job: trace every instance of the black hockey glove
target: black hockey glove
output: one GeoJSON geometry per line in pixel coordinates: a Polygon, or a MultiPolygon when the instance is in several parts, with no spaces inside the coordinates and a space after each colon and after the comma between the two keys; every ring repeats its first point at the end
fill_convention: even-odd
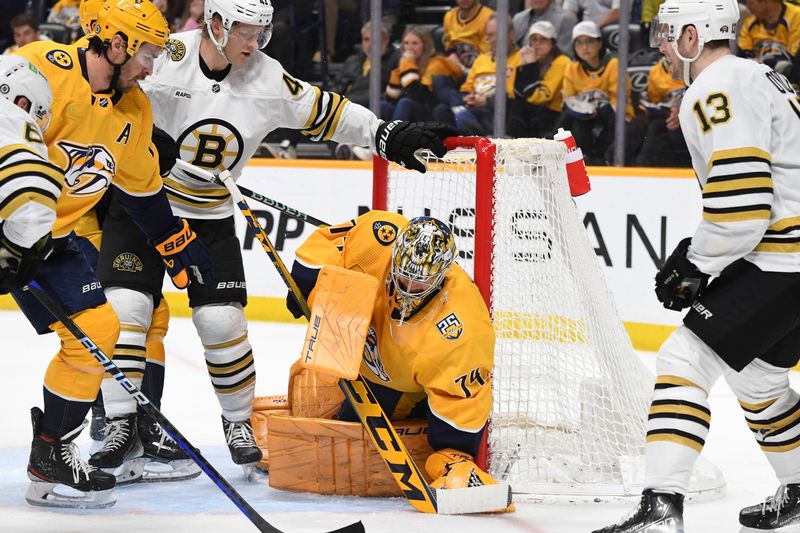
{"type": "Polygon", "coordinates": [[[52,250],[52,239],[50,233],[44,236],[30,248],[23,248],[9,241],[5,236],[0,225],[0,294],[5,294],[21,288],[35,277],[42,262],[52,250]]]}
{"type": "Polygon", "coordinates": [[[176,160],[180,157],[180,153],[179,148],[175,140],[166,132],[154,126],[151,139],[158,152],[159,158],[159,172],[162,177],[166,177],[174,165],[176,160]]]}
{"type": "Polygon", "coordinates": [[[385,159],[421,173],[426,173],[426,168],[422,161],[415,156],[415,152],[420,149],[429,149],[436,157],[443,157],[447,151],[443,143],[444,138],[459,135],[458,130],[446,124],[437,122],[407,122],[398,120],[380,123],[376,133],[376,147],[379,156],[385,159]]]}
{"type": "Polygon", "coordinates": [[[686,256],[692,238],[685,238],[678,245],[655,276],[655,291],[658,299],[666,309],[678,311],[690,306],[702,290],[706,287],[709,276],[698,269],[686,256]]]}

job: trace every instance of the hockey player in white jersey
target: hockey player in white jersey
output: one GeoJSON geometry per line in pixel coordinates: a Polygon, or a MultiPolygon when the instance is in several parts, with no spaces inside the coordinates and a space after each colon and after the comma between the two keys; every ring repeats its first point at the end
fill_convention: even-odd
{"type": "MultiPolygon", "coordinates": [[[[315,141],[330,140],[367,147],[384,157],[424,172],[424,165],[412,155],[416,149],[427,148],[440,155],[444,154],[443,136],[456,134],[446,126],[433,123],[381,122],[373,113],[337,94],[321,90],[287,74],[277,61],[259,52],[270,40],[273,9],[269,0],[205,0],[205,24],[203,29],[171,35],[165,56],[156,64],[153,75],[141,84],[153,105],[155,125],[169,134],[179,146],[178,158],[215,173],[228,169],[236,179],[268,132],[280,127],[298,129],[315,141]]],[[[243,309],[248,300],[240,245],[234,233],[234,206],[224,186],[212,184],[176,168],[163,180],[174,212],[191,220],[193,229],[212,252],[216,282],[212,286],[192,284],[188,288],[193,321],[203,344],[207,367],[222,410],[222,423],[233,462],[249,466],[262,459],[249,422],[255,388],[255,368],[243,309]]],[[[146,330],[154,296],[161,289],[158,255],[113,201],[105,222],[99,277],[106,290],[126,291],[129,315],[141,317],[141,327],[146,330]],[[121,258],[136,257],[143,268],[125,268],[121,258]]],[[[134,412],[136,405],[111,382],[104,383],[103,395],[107,417],[121,417],[134,412]]],[[[158,152],[170,150],[169,146],[161,145],[158,152]]]]}
{"type": "Polygon", "coordinates": [[[20,288],[34,277],[41,262],[51,247],[51,229],[56,218],[55,203],[61,192],[63,175],[59,168],[48,162],[47,148],[43,141],[43,131],[49,123],[52,95],[46,79],[36,68],[25,59],[8,55],[0,57],[0,94],[6,98],[0,98],[0,295],[20,288]]]}
{"type": "Polygon", "coordinates": [[[617,524],[598,531],[602,533],[675,533],[684,531],[682,509],[693,466],[703,447],[711,421],[707,395],[713,384],[723,375],[739,401],[747,423],[774,470],[781,487],[763,503],[741,510],[739,520],[744,527],[771,530],[800,522],[800,397],[789,385],[788,370],[798,362],[800,339],[800,142],[800,103],[787,79],[766,66],[732,55],[729,41],[735,38],[739,12],[736,0],[666,0],[652,23],[651,43],[668,58],[673,77],[684,80],[688,86],[680,107],[680,121],[702,192],[703,217],[692,237],[682,240],[656,276],[656,295],[666,308],[678,311],[690,307],[681,325],[663,344],[657,358],[657,377],[647,425],[645,479],[639,508],[617,524]]]}

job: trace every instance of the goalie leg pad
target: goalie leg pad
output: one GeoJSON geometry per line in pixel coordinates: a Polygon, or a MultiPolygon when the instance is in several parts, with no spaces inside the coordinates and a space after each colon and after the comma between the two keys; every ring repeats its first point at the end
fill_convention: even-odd
{"type": "Polygon", "coordinates": [[[311,418],[333,418],[340,408],[345,399],[338,385],[338,377],[304,368],[299,360],[292,365],[290,370],[289,389],[289,402],[291,406],[291,415],[296,417],[311,418]]]}
{"type": "MultiPolygon", "coordinates": [[[[137,387],[141,388],[146,362],[145,352],[146,334],[150,326],[153,309],[153,299],[150,294],[121,287],[105,288],[106,297],[113,307],[120,321],[120,334],[114,349],[114,360],[117,365],[131,380],[137,387]]],[[[102,389],[106,418],[119,418],[136,411],[136,400],[119,385],[113,377],[106,375],[103,380],[102,389]]]]}
{"type": "Polygon", "coordinates": [[[247,420],[251,415],[255,389],[256,373],[251,345],[248,339],[247,325],[242,306],[238,301],[221,304],[211,304],[194,307],[192,311],[192,319],[203,344],[208,371],[224,416],[228,421],[238,421],[247,420]]]}
{"type": "MultiPolygon", "coordinates": [[[[270,471],[269,482],[271,487],[297,492],[366,496],[402,496],[397,484],[360,423],[282,416],[270,416],[269,429],[270,471]]],[[[420,464],[433,452],[428,443],[426,421],[403,421],[393,424],[415,463],[420,464]]]]}
{"type": "Polygon", "coordinates": [[[268,445],[269,419],[272,415],[281,415],[286,416],[290,415],[289,403],[287,395],[275,395],[273,396],[262,396],[254,398],[253,407],[253,412],[251,416],[251,424],[256,442],[262,453],[262,460],[257,463],[257,468],[266,472],[269,472],[269,449],[268,445]]]}

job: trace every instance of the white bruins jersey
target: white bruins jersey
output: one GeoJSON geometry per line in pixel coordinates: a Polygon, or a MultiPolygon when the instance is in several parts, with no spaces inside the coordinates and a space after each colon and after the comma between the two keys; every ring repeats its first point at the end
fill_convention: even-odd
{"type": "Polygon", "coordinates": [[[28,249],[50,231],[56,219],[55,203],[60,195],[64,179],[63,171],[47,161],[48,153],[41,131],[30,115],[5,98],[0,97],[0,218],[5,236],[13,243],[28,249]]]}
{"type": "MultiPolygon", "coordinates": [[[[279,127],[298,129],[314,140],[331,140],[368,147],[374,151],[374,138],[380,121],[370,111],[337,94],[321,90],[288,75],[277,61],[259,52],[255,53],[246,64],[232,67],[222,81],[211,80],[201,71],[199,51],[202,36],[201,29],[172,35],[166,46],[167,50],[155,67],[154,73],[140,84],[152,102],[155,125],[170,134],[179,143],[181,160],[217,173],[227,168],[236,180],[246,164],[268,133],[279,127]]],[[[170,202],[176,215],[189,218],[223,218],[233,215],[233,205],[224,186],[210,184],[176,168],[164,180],[170,202]]]]}
{"type": "Polygon", "coordinates": [[[708,66],[687,89],[680,106],[680,122],[692,159],[692,163],[702,189],[703,217],[694,235],[687,256],[701,271],[716,276],[733,261],[744,258],[765,271],[800,272],[800,139],[800,102],[788,80],[768,67],[750,60],[727,55],[708,66]]]}

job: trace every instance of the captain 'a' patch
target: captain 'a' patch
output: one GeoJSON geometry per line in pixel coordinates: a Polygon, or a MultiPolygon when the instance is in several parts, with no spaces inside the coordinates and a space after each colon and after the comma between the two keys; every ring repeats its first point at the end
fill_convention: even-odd
{"type": "Polygon", "coordinates": [[[389,246],[395,241],[398,232],[396,224],[384,221],[376,221],[373,225],[373,232],[377,241],[384,246],[389,246]]]}
{"type": "Polygon", "coordinates": [[[436,324],[443,337],[448,340],[456,340],[463,334],[463,325],[462,323],[455,313],[451,313],[436,324]]]}

